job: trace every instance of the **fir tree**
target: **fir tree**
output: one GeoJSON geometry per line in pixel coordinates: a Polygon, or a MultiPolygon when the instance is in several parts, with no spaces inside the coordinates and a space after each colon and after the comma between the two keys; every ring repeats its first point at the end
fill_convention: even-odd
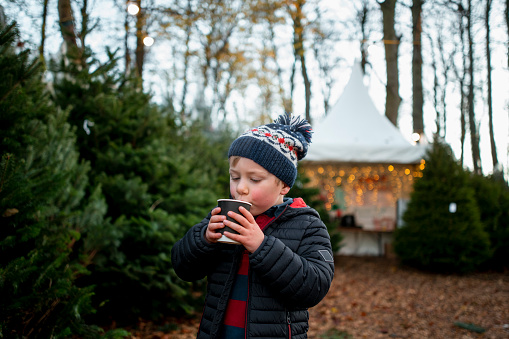
{"type": "MultiPolygon", "coordinates": [[[[0,29],[0,72],[2,79],[0,86],[0,157],[0,223],[0,337],[11,338],[40,338],[69,337],[73,334],[89,337],[97,337],[103,332],[99,327],[87,325],[83,320],[83,316],[94,311],[91,305],[92,287],[80,288],[75,285],[76,277],[88,273],[81,260],[87,253],[75,251],[74,244],[81,239],[81,228],[86,224],[83,219],[83,208],[90,212],[89,206],[100,203],[99,199],[84,201],[84,188],[88,181],[87,174],[88,164],[78,162],[78,154],[75,148],[75,133],[67,121],[67,112],[56,108],[49,99],[46,93],[39,64],[29,60],[30,51],[23,51],[17,54],[12,46],[17,33],[15,23],[0,29]]],[[[95,214],[97,219],[102,219],[102,213],[95,214]]]]}
{"type": "Polygon", "coordinates": [[[288,195],[295,198],[300,197],[310,206],[317,210],[322,220],[327,227],[331,240],[333,253],[339,251],[343,237],[337,226],[336,222],[332,220],[324,205],[323,201],[319,199],[320,189],[315,187],[309,187],[310,178],[306,176],[305,172],[299,166],[298,171],[298,175],[295,183],[288,195]]]}
{"type": "Polygon", "coordinates": [[[152,103],[150,95],[140,91],[135,79],[123,76],[116,66],[116,59],[113,53],[105,64],[99,64],[87,50],[83,55],[86,59],[87,67],[79,68],[72,64],[52,64],[55,76],[55,102],[63,109],[70,109],[70,123],[77,128],[77,143],[81,158],[91,163],[90,177],[92,182],[101,186],[108,206],[106,217],[112,221],[117,239],[95,256],[90,267],[91,275],[81,278],[82,286],[95,285],[94,305],[98,305],[97,319],[135,320],[139,317],[155,318],[173,311],[191,310],[194,302],[190,285],[177,278],[171,267],[170,252],[173,244],[193,225],[201,220],[216,205],[216,199],[227,195],[227,149],[229,142],[228,134],[221,132],[205,135],[199,125],[177,126],[171,106],[161,107],[152,103]]]}
{"type": "Polygon", "coordinates": [[[423,177],[415,182],[414,189],[407,209],[403,216],[404,226],[395,232],[394,247],[396,252],[403,263],[432,271],[467,272],[475,270],[490,256],[488,235],[483,229],[480,219],[479,209],[474,198],[474,192],[468,182],[468,174],[454,158],[450,148],[436,139],[426,158],[426,167],[423,171],[423,177]]]}
{"type": "Polygon", "coordinates": [[[489,234],[492,253],[492,256],[487,263],[487,268],[502,270],[509,268],[509,188],[506,182],[501,177],[494,175],[487,177],[471,173],[470,177],[470,181],[475,193],[475,198],[480,211],[480,217],[485,231],[489,234]]]}

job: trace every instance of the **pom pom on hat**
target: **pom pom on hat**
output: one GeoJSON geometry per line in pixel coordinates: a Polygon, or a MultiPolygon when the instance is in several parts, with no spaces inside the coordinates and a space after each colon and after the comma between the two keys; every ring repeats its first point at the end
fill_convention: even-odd
{"type": "Polygon", "coordinates": [[[275,120],[275,124],[276,123],[284,125],[288,125],[291,130],[302,135],[305,139],[307,143],[311,143],[312,131],[311,125],[309,124],[307,120],[297,117],[290,118],[290,115],[281,115],[275,120]]]}
{"type": "Polygon", "coordinates": [[[290,187],[294,184],[297,174],[297,162],[305,157],[307,153],[308,146],[311,141],[312,129],[309,123],[304,119],[297,117],[292,118],[288,115],[281,115],[273,123],[252,128],[237,138],[231,145],[227,157],[236,156],[244,157],[252,160],[260,165],[277,177],[290,187]]]}

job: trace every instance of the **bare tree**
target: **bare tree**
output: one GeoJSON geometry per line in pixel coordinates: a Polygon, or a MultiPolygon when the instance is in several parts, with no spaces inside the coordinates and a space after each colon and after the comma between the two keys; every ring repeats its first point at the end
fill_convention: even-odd
{"type": "Polygon", "coordinates": [[[136,38],[135,61],[135,66],[136,74],[140,80],[138,85],[142,86],[143,72],[144,63],[145,57],[145,47],[143,41],[145,34],[146,26],[147,14],[143,7],[145,5],[142,0],[137,0],[140,10],[136,17],[136,25],[135,23],[136,31],[136,38]]]}
{"type": "Polygon", "coordinates": [[[459,107],[460,109],[460,127],[461,131],[460,140],[461,145],[460,160],[460,164],[464,164],[465,153],[466,125],[468,110],[468,100],[467,102],[468,95],[466,91],[467,60],[468,58],[466,50],[469,49],[466,47],[467,43],[465,38],[466,32],[465,23],[464,25],[465,12],[464,7],[459,3],[454,3],[452,8],[453,12],[457,14],[458,20],[458,24],[457,29],[460,40],[458,49],[460,55],[459,57],[462,62],[461,66],[460,66],[453,62],[451,65],[455,77],[459,83],[460,99],[459,107]]]}
{"type": "Polygon", "coordinates": [[[474,43],[472,35],[473,28],[472,0],[467,0],[466,19],[466,31],[468,39],[468,58],[469,62],[468,67],[469,80],[468,89],[468,112],[470,136],[472,152],[472,156],[474,171],[474,173],[481,174],[482,171],[481,164],[479,142],[479,136],[476,122],[474,106],[475,102],[474,73],[474,65],[475,61],[474,56],[474,43]]]}
{"type": "Polygon", "coordinates": [[[205,81],[205,88],[211,79],[212,92],[214,97],[213,102],[216,108],[217,114],[222,113],[222,120],[226,117],[225,103],[232,91],[233,87],[233,81],[240,87],[242,82],[240,79],[246,76],[247,67],[243,69],[247,64],[248,57],[244,52],[245,45],[235,49],[232,48],[231,40],[234,32],[240,30],[239,23],[239,19],[243,16],[250,4],[247,2],[237,2],[237,3],[210,1],[207,7],[202,8],[202,18],[204,23],[206,23],[207,31],[201,31],[201,40],[205,62],[202,66],[203,74],[205,81]]]}
{"type": "Polygon", "coordinates": [[[300,61],[301,67],[301,73],[303,78],[305,90],[305,115],[307,120],[311,122],[310,108],[311,96],[311,82],[308,75],[306,59],[305,40],[305,24],[306,16],[303,8],[306,4],[306,0],[295,0],[287,3],[287,10],[291,17],[293,25],[293,44],[295,59],[300,61]]]}
{"type": "MultiPolygon", "coordinates": [[[[436,135],[440,137],[445,137],[445,131],[441,132],[443,131],[445,125],[444,121],[445,117],[445,112],[442,107],[440,107],[441,102],[440,97],[440,82],[438,74],[438,62],[435,50],[436,47],[432,47],[430,52],[432,61],[431,66],[433,70],[433,102],[436,114],[436,118],[435,122],[436,126],[436,135]]],[[[443,53],[444,50],[438,49],[438,53],[443,53]]],[[[430,37],[431,44],[433,45],[433,41],[430,37]]]]}
{"type": "Polygon", "coordinates": [[[422,74],[422,55],[421,46],[422,24],[422,5],[424,4],[424,0],[413,0],[413,4],[411,9],[412,14],[413,47],[412,70],[412,81],[413,85],[412,89],[413,93],[413,132],[422,136],[424,132],[423,113],[423,97],[422,74]]]}
{"type": "Polygon", "coordinates": [[[399,82],[398,59],[398,52],[401,36],[396,34],[395,29],[395,9],[397,0],[387,0],[378,3],[381,7],[383,16],[383,25],[384,41],[386,60],[386,72],[387,76],[385,114],[390,121],[396,126],[398,126],[398,114],[399,106],[402,100],[399,94],[399,82]]]}
{"type": "Polygon", "coordinates": [[[295,59],[293,60],[291,81],[291,88],[289,93],[286,93],[284,84],[283,75],[283,70],[280,63],[278,62],[279,58],[279,55],[276,41],[275,26],[274,22],[272,20],[268,20],[269,26],[269,36],[270,48],[272,51],[272,55],[274,63],[276,68],[278,88],[279,93],[281,97],[283,108],[285,112],[291,112],[293,105],[292,94],[294,86],[295,63],[295,59]]]}
{"type": "MultiPolygon", "coordinates": [[[[437,48],[440,59],[440,63],[442,68],[442,72],[440,72],[443,78],[443,83],[441,86],[437,84],[434,87],[436,92],[435,95],[435,108],[437,112],[437,134],[445,137],[447,133],[447,87],[449,83],[449,75],[453,64],[452,60],[456,52],[455,48],[449,56],[445,51],[442,33],[437,36],[437,48]]],[[[437,83],[437,70],[434,65],[435,75],[435,83],[437,83]]],[[[436,64],[435,56],[433,56],[433,64],[436,64]]]]}
{"type": "Polygon", "coordinates": [[[129,46],[129,34],[130,36],[129,20],[130,14],[126,11],[124,11],[124,46],[125,52],[124,56],[125,62],[125,72],[124,70],[125,75],[129,74],[131,70],[131,52],[129,46]]]}
{"type": "Polygon", "coordinates": [[[188,92],[189,84],[188,74],[192,52],[190,44],[191,40],[193,17],[193,12],[192,7],[191,0],[188,0],[187,5],[185,8],[185,18],[184,22],[185,40],[185,51],[183,57],[183,83],[181,100],[180,119],[182,124],[186,124],[185,123],[189,114],[186,108],[186,101],[188,92]]]}
{"type": "Polygon", "coordinates": [[[321,87],[322,91],[324,109],[325,115],[329,111],[331,91],[337,77],[333,71],[338,65],[342,58],[335,53],[335,45],[339,39],[339,35],[336,30],[333,29],[333,23],[325,20],[318,6],[315,9],[315,19],[310,25],[310,38],[312,42],[312,48],[314,56],[319,68],[320,76],[322,83],[321,87]]]}
{"type": "Polygon", "coordinates": [[[43,3],[42,19],[41,30],[41,42],[39,48],[39,55],[41,62],[44,62],[44,54],[46,35],[46,27],[48,8],[48,4],[49,0],[44,0],[43,3]]]}
{"type": "Polygon", "coordinates": [[[489,126],[489,131],[491,150],[493,168],[496,169],[498,165],[498,161],[493,127],[493,114],[492,91],[492,76],[491,55],[490,40],[491,42],[490,31],[490,14],[491,10],[492,0],[486,0],[485,15],[486,44],[486,55],[487,77],[487,102],[488,106],[489,126]]]}
{"type": "Polygon", "coordinates": [[[368,21],[371,9],[370,9],[368,0],[362,0],[361,7],[357,9],[357,19],[360,25],[361,35],[361,42],[360,46],[361,50],[361,65],[363,74],[366,74],[366,65],[368,62],[368,44],[369,36],[368,21]]]}

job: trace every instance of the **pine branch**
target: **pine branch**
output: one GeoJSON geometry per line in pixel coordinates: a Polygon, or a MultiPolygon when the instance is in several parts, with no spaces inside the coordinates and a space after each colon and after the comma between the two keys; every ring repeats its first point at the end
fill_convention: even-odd
{"type": "Polygon", "coordinates": [[[6,160],[4,168],[2,175],[2,178],[0,184],[0,192],[2,192],[3,187],[5,179],[5,176],[6,174],[9,161],[12,156],[11,154],[6,154],[5,156],[6,160]]]}

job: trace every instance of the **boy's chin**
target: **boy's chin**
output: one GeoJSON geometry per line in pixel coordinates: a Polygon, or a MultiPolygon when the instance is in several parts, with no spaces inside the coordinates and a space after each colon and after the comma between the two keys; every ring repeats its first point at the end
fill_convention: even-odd
{"type": "Polygon", "coordinates": [[[250,210],[250,213],[255,217],[260,214],[262,213],[259,211],[258,210],[255,206],[252,206],[250,210]]]}

